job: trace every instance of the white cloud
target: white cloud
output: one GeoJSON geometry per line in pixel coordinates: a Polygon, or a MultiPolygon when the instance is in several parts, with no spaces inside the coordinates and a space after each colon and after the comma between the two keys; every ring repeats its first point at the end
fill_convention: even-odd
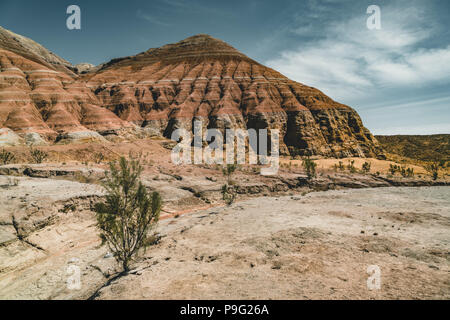
{"type": "MultiPolygon", "coordinates": [[[[308,42],[297,49],[283,52],[281,56],[266,62],[269,66],[283,73],[294,80],[316,87],[338,100],[365,96],[367,92],[384,88],[426,87],[437,83],[441,84],[450,82],[450,46],[438,48],[421,48],[421,44],[426,40],[436,31],[436,27],[428,21],[421,7],[396,8],[391,6],[381,7],[382,30],[367,30],[365,20],[368,16],[363,13],[345,21],[331,22],[323,31],[324,36],[318,40],[308,42]]],[[[292,32],[299,34],[308,30],[308,25],[303,28],[293,28],[292,32]]]]}

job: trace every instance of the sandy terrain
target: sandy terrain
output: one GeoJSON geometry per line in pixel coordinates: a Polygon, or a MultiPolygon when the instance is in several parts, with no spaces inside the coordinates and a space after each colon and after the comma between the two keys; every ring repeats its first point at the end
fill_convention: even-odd
{"type": "Polygon", "coordinates": [[[102,290],[98,298],[105,299],[345,299],[385,298],[450,299],[450,190],[447,186],[426,188],[384,188],[365,190],[331,191],[291,197],[253,199],[239,203],[230,208],[218,208],[182,217],[159,228],[166,238],[146,255],[147,261],[139,266],[137,274],[124,277],[102,290]],[[369,291],[366,282],[369,276],[366,272],[369,265],[378,265],[381,270],[381,290],[369,291]]]}
{"type": "MultiPolygon", "coordinates": [[[[250,299],[259,298],[282,299],[336,299],[387,298],[450,299],[450,190],[448,186],[441,187],[353,189],[248,199],[237,203],[230,207],[224,207],[218,202],[211,203],[209,209],[194,211],[202,207],[192,195],[167,177],[160,176],[158,180],[150,180],[162,189],[172,187],[164,192],[172,195],[157,230],[162,236],[161,242],[148,250],[133,272],[112,282],[96,295],[96,299],[250,299]],[[378,265],[381,270],[381,290],[367,290],[368,265],[378,265]],[[194,208],[175,215],[170,211],[184,203],[184,208],[194,208]]],[[[0,248],[0,299],[85,299],[90,297],[120,270],[106,248],[100,246],[91,205],[103,195],[100,186],[64,180],[0,176],[2,211],[0,215],[0,234],[3,242],[0,248]],[[66,283],[70,275],[70,265],[80,269],[81,290],[69,290],[66,283]],[[11,183],[10,179],[17,179],[17,185],[11,183]]],[[[199,177],[197,182],[183,181],[191,185],[202,186],[199,177]]]]}
{"type": "MultiPolygon", "coordinates": [[[[337,160],[318,159],[318,176],[312,180],[307,179],[299,160],[289,166],[286,158],[277,176],[261,176],[257,167],[241,166],[232,177],[238,201],[231,207],[224,207],[220,192],[225,180],[220,166],[176,166],[171,162],[169,141],[157,139],[103,144],[61,145],[42,147],[50,156],[44,164],[29,164],[28,148],[10,148],[20,163],[0,166],[0,299],[87,299],[109,282],[95,297],[99,299],[230,298],[344,299],[375,298],[449,298],[450,206],[449,178],[443,175],[434,183],[428,176],[409,178],[387,175],[388,162],[372,159],[372,172],[381,171],[380,175],[343,172],[330,169],[337,160]],[[92,207],[105,196],[100,183],[109,160],[130,152],[143,152],[145,169],[141,181],[151,190],[157,190],[163,198],[162,219],[157,230],[162,236],[160,244],[149,249],[133,273],[113,281],[120,269],[106,247],[100,245],[92,207]],[[367,270],[368,265],[378,265],[382,273],[382,289],[374,291],[366,290],[367,270]],[[68,290],[67,283],[75,270],[79,271],[81,286],[79,290],[68,290]],[[99,152],[105,157],[95,164],[99,152]]],[[[358,170],[366,159],[355,159],[358,170]]]]}

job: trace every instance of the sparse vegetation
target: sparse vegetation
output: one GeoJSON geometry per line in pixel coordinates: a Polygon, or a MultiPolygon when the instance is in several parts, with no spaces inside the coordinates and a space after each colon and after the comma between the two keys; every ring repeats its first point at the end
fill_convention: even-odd
{"type": "Polygon", "coordinates": [[[429,162],[442,162],[450,161],[450,151],[449,147],[450,141],[450,134],[438,134],[436,135],[407,135],[385,136],[375,136],[387,153],[397,155],[411,159],[429,162]]]}
{"type": "Polygon", "coordinates": [[[407,177],[414,177],[414,169],[412,168],[407,168],[407,177]]]}
{"type": "Polygon", "coordinates": [[[235,172],[237,168],[237,164],[227,164],[227,166],[222,168],[222,172],[223,174],[227,179],[227,183],[222,186],[222,191],[221,189],[222,197],[223,199],[228,206],[230,206],[235,201],[236,197],[236,192],[234,187],[233,186],[233,182],[231,178],[233,173],[235,172]]]}
{"type": "Polygon", "coordinates": [[[49,156],[48,153],[42,150],[35,148],[34,149],[31,145],[30,147],[30,155],[32,159],[33,163],[35,163],[39,164],[45,161],[48,157],[49,156]]]}
{"type": "Polygon", "coordinates": [[[221,194],[222,192],[222,197],[226,204],[229,206],[234,203],[234,202],[236,198],[236,192],[233,186],[232,186],[228,184],[224,184],[222,187],[221,194]]]}
{"type": "Polygon", "coordinates": [[[433,162],[425,166],[426,171],[427,171],[432,175],[432,179],[435,180],[439,179],[438,178],[439,172],[439,163],[437,162],[433,162]]]}
{"type": "Polygon", "coordinates": [[[390,164],[389,173],[394,177],[397,172],[403,177],[414,177],[414,169],[412,168],[408,168],[404,166],[394,165],[395,164],[390,164]]]}
{"type": "Polygon", "coordinates": [[[368,173],[370,172],[371,168],[371,163],[369,162],[364,162],[362,166],[362,172],[367,174],[368,173]]]}
{"type": "Polygon", "coordinates": [[[348,166],[347,164],[347,169],[348,169],[350,173],[356,173],[357,171],[356,167],[354,166],[355,160],[350,160],[348,166]]]}
{"type": "Polygon", "coordinates": [[[309,180],[313,178],[316,177],[316,171],[317,163],[316,163],[309,157],[305,157],[302,162],[302,165],[305,170],[309,180]]]}
{"type": "Polygon", "coordinates": [[[158,221],[161,208],[161,196],[156,192],[149,194],[144,186],[139,179],[143,169],[138,158],[128,160],[124,157],[121,157],[118,164],[115,162],[110,163],[110,170],[106,175],[104,185],[107,192],[106,201],[95,205],[95,209],[97,221],[97,225],[100,230],[100,236],[103,243],[107,243],[111,251],[118,262],[122,264],[123,270],[127,272],[131,263],[141,250],[146,248],[154,243],[154,236],[149,234],[150,230],[155,227],[158,221]]]}
{"type": "Polygon", "coordinates": [[[233,183],[231,179],[232,174],[236,171],[237,167],[237,164],[227,164],[227,166],[222,168],[223,175],[227,177],[227,183],[231,185],[233,183]]]}
{"type": "Polygon", "coordinates": [[[0,152],[0,164],[4,165],[7,164],[12,163],[15,159],[15,157],[13,153],[5,150],[6,149],[2,149],[0,152]]]}
{"type": "Polygon", "coordinates": [[[101,152],[96,152],[94,155],[94,162],[97,164],[99,164],[105,160],[105,155],[101,152]]]}
{"type": "Polygon", "coordinates": [[[396,165],[390,164],[389,172],[393,177],[398,170],[398,166],[396,165]]]}

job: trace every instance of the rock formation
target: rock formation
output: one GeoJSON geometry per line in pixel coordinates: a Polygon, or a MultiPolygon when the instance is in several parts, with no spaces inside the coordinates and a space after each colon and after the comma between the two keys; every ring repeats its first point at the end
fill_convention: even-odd
{"type": "Polygon", "coordinates": [[[10,32],[0,29],[0,127],[10,128],[17,133],[36,132],[51,140],[58,140],[70,133],[98,133],[105,135],[129,128],[133,130],[150,129],[168,137],[177,128],[182,127],[192,131],[193,119],[203,120],[205,127],[222,129],[231,128],[280,129],[280,152],[287,154],[337,156],[375,156],[381,154],[381,149],[372,134],[364,127],[358,114],[351,108],[334,101],[317,89],[292,81],[276,71],[266,67],[251,59],[224,42],[205,35],[197,35],[176,43],[143,52],[135,56],[115,59],[97,67],[88,66],[81,75],[73,73],[78,69],[51,55],[29,47],[11,37],[10,32]]]}

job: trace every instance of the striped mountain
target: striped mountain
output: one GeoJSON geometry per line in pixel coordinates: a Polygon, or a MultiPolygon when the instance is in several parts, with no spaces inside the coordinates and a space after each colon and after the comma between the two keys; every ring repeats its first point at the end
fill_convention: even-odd
{"type": "Polygon", "coordinates": [[[264,66],[248,57],[226,43],[207,35],[197,35],[176,43],[152,49],[134,56],[115,59],[96,67],[83,68],[83,72],[31,40],[0,28],[0,129],[0,135],[18,135],[12,144],[21,141],[26,142],[28,137],[37,135],[49,143],[59,142],[70,137],[70,141],[86,137],[106,140],[112,137],[150,132],[170,137],[174,129],[183,127],[191,131],[193,120],[202,120],[205,128],[231,128],[280,129],[280,153],[295,155],[352,156],[380,156],[382,151],[377,141],[365,127],[356,111],[348,106],[336,102],[317,89],[291,80],[274,70],[264,66]]]}

